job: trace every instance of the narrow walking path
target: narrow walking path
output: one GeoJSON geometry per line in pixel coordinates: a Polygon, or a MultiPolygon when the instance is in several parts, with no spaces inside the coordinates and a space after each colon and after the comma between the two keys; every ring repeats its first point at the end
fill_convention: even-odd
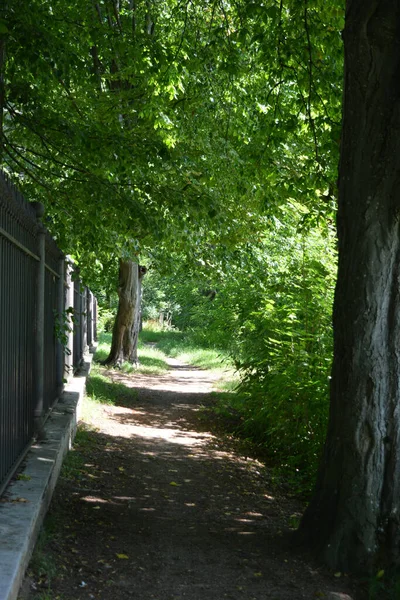
{"type": "Polygon", "coordinates": [[[224,600],[291,600],[320,598],[347,599],[348,581],[322,572],[308,561],[291,552],[286,533],[301,507],[271,487],[268,474],[259,462],[239,455],[204,428],[200,407],[208,402],[216,375],[169,359],[170,371],[163,376],[131,375],[111,371],[107,374],[123,387],[115,405],[105,405],[94,429],[81,436],[75,452],[77,464],[71,461],[57,487],[47,524],[50,535],[44,552],[54,567],[48,595],[37,596],[49,587],[48,575],[26,577],[21,597],[31,600],[36,597],[66,600],[224,600]]]}

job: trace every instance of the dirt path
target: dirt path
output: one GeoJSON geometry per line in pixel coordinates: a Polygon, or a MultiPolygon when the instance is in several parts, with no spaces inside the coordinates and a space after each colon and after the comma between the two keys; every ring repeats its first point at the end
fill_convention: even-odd
{"type": "MultiPolygon", "coordinates": [[[[47,528],[53,531],[45,550],[55,563],[56,573],[51,582],[51,591],[39,598],[70,600],[224,600],[288,600],[326,598],[346,599],[349,592],[349,581],[321,571],[307,559],[292,552],[288,540],[290,522],[301,509],[293,500],[285,498],[270,487],[268,474],[259,462],[240,456],[206,430],[199,416],[199,407],[207,402],[216,376],[170,359],[170,372],[163,376],[129,375],[111,372],[112,379],[138,391],[136,400],[130,393],[120,395],[118,406],[106,406],[93,431],[75,452],[84,459],[81,475],[67,474],[60,479],[50,511],[47,528]]],[[[41,579],[26,578],[23,597],[31,600],[48,587],[48,579],[44,574],[41,579]]]]}

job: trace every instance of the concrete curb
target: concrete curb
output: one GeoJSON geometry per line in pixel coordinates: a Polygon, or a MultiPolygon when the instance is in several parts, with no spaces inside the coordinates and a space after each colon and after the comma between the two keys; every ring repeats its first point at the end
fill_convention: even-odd
{"type": "Polygon", "coordinates": [[[65,455],[71,447],[76,431],[79,418],[81,403],[84,396],[86,380],[91,368],[92,355],[85,355],[82,368],[65,387],[64,393],[45,423],[43,439],[33,444],[23,463],[22,479],[13,480],[4,493],[5,502],[0,502],[0,600],[17,600],[19,590],[41,526],[53,493],[65,455]]]}

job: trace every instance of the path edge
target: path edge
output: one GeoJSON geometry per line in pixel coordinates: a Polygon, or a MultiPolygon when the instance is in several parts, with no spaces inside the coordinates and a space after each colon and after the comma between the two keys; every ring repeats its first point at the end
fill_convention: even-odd
{"type": "Polygon", "coordinates": [[[33,442],[19,470],[19,478],[11,480],[3,495],[0,504],[0,600],[17,600],[22,582],[31,557],[42,524],[50,503],[66,453],[70,450],[77,430],[86,383],[92,365],[94,348],[90,354],[85,354],[81,368],[65,386],[63,393],[46,421],[40,439],[33,442]]]}

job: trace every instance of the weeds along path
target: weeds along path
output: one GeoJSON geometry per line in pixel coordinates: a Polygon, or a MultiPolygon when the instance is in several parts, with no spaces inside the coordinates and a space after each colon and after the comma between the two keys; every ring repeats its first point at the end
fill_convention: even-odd
{"type": "Polygon", "coordinates": [[[29,570],[22,597],[61,600],[224,600],[287,600],[348,597],[331,593],[346,592],[346,581],[320,571],[307,560],[292,553],[286,535],[299,514],[300,507],[271,488],[268,473],[259,462],[242,456],[209,431],[200,407],[211,402],[210,394],[217,375],[169,359],[169,372],[160,376],[155,376],[107,371],[110,389],[117,384],[118,393],[113,404],[102,406],[97,412],[94,426],[83,424],[74,450],[70,455],[56,491],[46,525],[46,534],[29,570]]]}

